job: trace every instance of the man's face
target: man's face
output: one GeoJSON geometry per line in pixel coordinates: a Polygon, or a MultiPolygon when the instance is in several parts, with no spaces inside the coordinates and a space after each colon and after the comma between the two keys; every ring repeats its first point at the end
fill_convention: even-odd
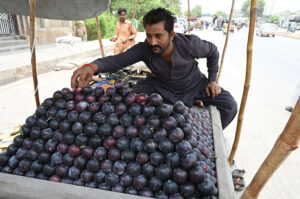
{"type": "Polygon", "coordinates": [[[170,45],[174,37],[174,32],[169,33],[165,30],[164,26],[165,22],[163,21],[156,24],[151,25],[147,24],[146,27],[146,34],[147,42],[153,52],[160,55],[164,53],[165,51],[170,45]]]}
{"type": "Polygon", "coordinates": [[[126,15],[127,17],[126,11],[125,13],[124,11],[120,13],[119,15],[119,19],[122,23],[123,22],[126,20],[126,15]]]}

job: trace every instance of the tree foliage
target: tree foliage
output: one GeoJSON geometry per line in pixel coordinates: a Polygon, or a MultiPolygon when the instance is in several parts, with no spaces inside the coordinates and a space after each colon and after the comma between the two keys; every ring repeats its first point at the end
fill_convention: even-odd
{"type": "Polygon", "coordinates": [[[227,18],[227,14],[223,11],[219,11],[221,10],[217,11],[214,15],[213,13],[213,16],[219,16],[217,17],[222,16],[223,18],[227,18]]]}
{"type": "MultiPolygon", "coordinates": [[[[251,0],[246,0],[243,4],[242,9],[241,9],[245,17],[249,17],[250,15],[251,0]]],[[[265,1],[263,0],[257,0],[257,9],[256,13],[258,17],[264,16],[263,15],[265,5],[265,1]]]]}
{"type": "MultiPolygon", "coordinates": [[[[190,12],[190,16],[201,17],[202,15],[202,7],[199,5],[195,6],[190,12]]],[[[188,11],[185,11],[184,15],[187,16],[188,16],[188,11]]]]}
{"type": "MultiPolygon", "coordinates": [[[[99,16],[100,21],[100,25],[102,36],[102,38],[107,38],[111,37],[115,34],[115,30],[116,26],[115,25],[118,20],[118,16],[117,12],[118,8],[126,8],[127,12],[127,20],[131,21],[134,11],[136,4],[136,0],[112,0],[109,8],[106,12],[99,16]]],[[[147,12],[151,10],[159,7],[163,7],[167,9],[176,15],[180,15],[180,0],[140,0],[137,9],[136,13],[135,18],[138,22],[138,31],[143,31],[144,29],[142,22],[143,21],[143,17],[147,12]]],[[[97,33],[95,21],[95,18],[94,18],[84,20],[86,25],[88,36],[88,40],[93,40],[97,39],[97,33]]]]}

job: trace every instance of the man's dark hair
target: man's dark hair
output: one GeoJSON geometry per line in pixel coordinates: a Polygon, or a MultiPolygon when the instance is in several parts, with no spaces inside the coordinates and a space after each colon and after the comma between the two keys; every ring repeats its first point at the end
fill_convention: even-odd
{"type": "Polygon", "coordinates": [[[125,8],[119,8],[118,11],[119,16],[122,12],[125,12],[127,15],[127,12],[125,8]]]}
{"type": "Polygon", "coordinates": [[[170,33],[173,29],[175,18],[176,17],[173,17],[171,12],[163,8],[158,8],[150,11],[144,16],[143,21],[143,23],[145,29],[147,24],[151,25],[156,24],[162,21],[165,21],[165,25],[164,26],[166,31],[167,31],[170,33]]]}

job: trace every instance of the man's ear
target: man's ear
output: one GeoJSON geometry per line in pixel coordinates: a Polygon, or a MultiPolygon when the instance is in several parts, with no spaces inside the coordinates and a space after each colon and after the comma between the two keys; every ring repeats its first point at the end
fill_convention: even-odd
{"type": "Polygon", "coordinates": [[[170,39],[173,40],[175,35],[175,33],[173,29],[170,33],[170,39]]]}

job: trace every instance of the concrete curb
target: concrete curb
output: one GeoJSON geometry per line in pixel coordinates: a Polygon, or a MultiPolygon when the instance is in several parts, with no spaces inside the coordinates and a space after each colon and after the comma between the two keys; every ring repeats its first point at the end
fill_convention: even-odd
{"type": "MultiPolygon", "coordinates": [[[[53,70],[53,66],[55,66],[62,62],[67,60],[70,59],[83,58],[99,56],[99,48],[96,48],[85,51],[78,53],[66,56],[39,62],[37,64],[37,73],[40,74],[48,72],[53,70]]],[[[24,65],[18,67],[0,71],[0,86],[10,83],[23,78],[28,77],[32,75],[32,72],[31,65],[24,65]]],[[[109,52],[107,51],[112,51],[114,47],[114,44],[110,44],[112,45],[104,46],[104,51],[109,52]]]]}
{"type": "Polygon", "coordinates": [[[276,32],[276,35],[279,36],[291,38],[295,39],[300,40],[300,36],[293,35],[288,33],[280,32],[276,32]]]}

